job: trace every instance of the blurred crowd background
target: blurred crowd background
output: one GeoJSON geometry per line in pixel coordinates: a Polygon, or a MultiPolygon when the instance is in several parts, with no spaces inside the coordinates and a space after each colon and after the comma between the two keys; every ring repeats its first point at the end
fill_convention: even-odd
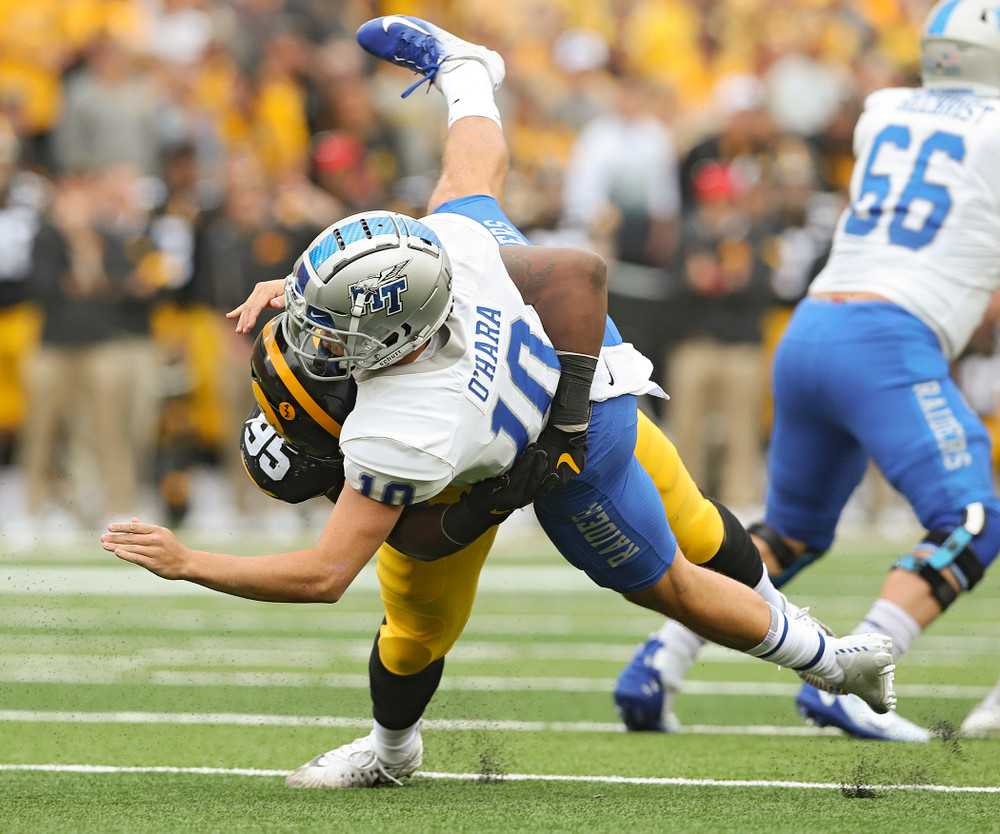
{"type": "MultiPolygon", "coordinates": [[[[884,86],[919,84],[918,33],[930,0],[426,0],[0,0],[0,530],[13,535],[61,528],[98,529],[106,520],[139,514],[154,521],[220,528],[291,522],[249,483],[238,455],[239,430],[252,404],[247,369],[253,337],[237,336],[224,314],[243,300],[257,281],[284,276],[300,251],[328,223],[355,211],[384,207],[421,216],[437,173],[445,128],[443,100],[425,85],[403,100],[412,75],[369,58],[353,41],[358,25],[377,14],[414,13],[503,53],[508,76],[497,96],[513,158],[505,211],[533,241],[594,247],[610,260],[611,310],[625,337],[651,358],[671,399],[641,404],[664,426],[701,487],[748,517],[762,507],[769,414],[767,361],[789,313],[823,263],[852,170],[852,130],[867,93],[884,86]]],[[[996,428],[1000,378],[993,328],[983,327],[956,371],[974,407],[996,428]]],[[[876,485],[864,504],[869,515],[892,502],[876,485]]]]}

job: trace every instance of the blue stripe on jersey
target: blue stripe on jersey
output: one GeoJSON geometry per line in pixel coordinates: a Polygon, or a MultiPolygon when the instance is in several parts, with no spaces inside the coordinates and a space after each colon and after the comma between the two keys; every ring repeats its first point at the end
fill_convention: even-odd
{"type": "Polygon", "coordinates": [[[944,34],[949,19],[960,0],[948,0],[938,9],[927,28],[926,34],[940,36],[944,34]]]}
{"type": "Polygon", "coordinates": [[[471,195],[444,202],[436,208],[433,213],[452,213],[465,216],[479,223],[491,233],[499,245],[532,245],[505,215],[496,199],[487,195],[471,195]]]}

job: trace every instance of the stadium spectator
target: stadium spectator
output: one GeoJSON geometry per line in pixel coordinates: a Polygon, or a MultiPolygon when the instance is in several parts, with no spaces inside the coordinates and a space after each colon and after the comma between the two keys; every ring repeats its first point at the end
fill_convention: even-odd
{"type": "Polygon", "coordinates": [[[53,130],[53,156],[57,172],[83,174],[101,171],[112,165],[131,164],[143,175],[158,176],[165,142],[164,125],[161,120],[163,102],[149,74],[135,71],[140,66],[136,52],[124,40],[105,34],[95,38],[87,45],[82,66],[73,72],[66,84],[64,113],[53,130]]]}
{"type": "Polygon", "coordinates": [[[769,166],[778,132],[767,108],[767,89],[758,77],[751,74],[727,74],[713,86],[711,100],[714,125],[709,123],[707,134],[687,150],[680,163],[680,185],[682,205],[685,212],[695,211],[697,207],[695,179],[703,166],[719,163],[726,165],[733,164],[747,182],[763,178],[769,166]]]}
{"type": "Polygon", "coordinates": [[[32,265],[32,249],[48,194],[47,183],[39,177],[22,170],[20,162],[21,143],[11,123],[0,119],[0,462],[9,463],[27,414],[21,380],[22,366],[38,340],[40,321],[37,306],[30,300],[32,265]]]}
{"type": "Polygon", "coordinates": [[[668,358],[671,399],[667,413],[668,432],[696,482],[740,515],[758,512],[763,500],[764,457],[761,419],[766,388],[765,356],[762,347],[762,319],[771,302],[770,272],[764,249],[775,229],[770,219],[750,209],[754,200],[768,200],[769,194],[761,183],[750,183],[734,162],[700,164],[693,178],[695,208],[686,214],[679,267],[685,284],[673,301],[680,334],[668,358]]]}
{"type": "Polygon", "coordinates": [[[146,234],[146,213],[139,188],[141,179],[129,168],[116,166],[85,178],[69,177],[57,182],[50,213],[35,238],[30,293],[44,314],[40,345],[25,369],[24,387],[30,419],[24,425],[21,452],[29,520],[36,520],[51,509],[68,508],[81,523],[90,524],[97,518],[139,509],[141,502],[142,469],[151,462],[151,435],[158,389],[158,353],[151,340],[149,316],[158,281],[155,252],[146,234]],[[95,490],[94,473],[101,479],[95,490]]]}
{"type": "MultiPolygon", "coordinates": [[[[236,511],[244,516],[261,506],[260,497],[247,478],[238,449],[231,440],[254,401],[246,378],[251,346],[259,329],[250,335],[234,334],[222,315],[241,302],[258,282],[288,274],[297,255],[321,228],[313,224],[325,214],[304,209],[289,210],[302,204],[287,194],[280,200],[278,183],[267,177],[253,154],[231,155],[227,168],[225,204],[220,211],[205,219],[197,239],[190,299],[200,310],[196,315],[200,342],[191,361],[195,397],[209,400],[211,409],[200,413],[213,423],[202,438],[217,453],[225,476],[226,489],[236,511]]],[[[219,523],[224,522],[220,508],[219,523]]]]}
{"type": "Polygon", "coordinates": [[[566,166],[563,201],[563,233],[605,254],[609,259],[609,311],[619,325],[623,336],[645,355],[658,359],[662,354],[663,341],[672,331],[664,324],[665,302],[674,291],[673,260],[676,254],[680,205],[677,150],[670,128],[654,111],[663,92],[636,75],[620,74],[610,108],[584,126],[573,146],[566,166]]]}
{"type": "Polygon", "coordinates": [[[312,166],[316,182],[339,202],[342,214],[351,214],[385,204],[385,195],[374,165],[363,142],[352,134],[341,130],[317,135],[312,154],[312,166]]]}

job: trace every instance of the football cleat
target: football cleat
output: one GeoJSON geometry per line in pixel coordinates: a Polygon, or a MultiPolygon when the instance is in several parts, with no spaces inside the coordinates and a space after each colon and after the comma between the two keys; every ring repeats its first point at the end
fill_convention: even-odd
{"type": "Polygon", "coordinates": [[[639,647],[631,660],[619,675],[614,692],[616,710],[629,731],[678,732],[680,724],[672,710],[673,704],[680,687],[680,681],[674,680],[665,672],[669,667],[669,647],[654,633],[639,647]]]}
{"type": "Polygon", "coordinates": [[[414,750],[402,764],[390,765],[380,760],[375,751],[371,734],[316,757],[293,771],[286,777],[285,786],[291,788],[334,788],[375,787],[383,785],[402,785],[400,780],[413,774],[422,762],[423,745],[419,731],[416,736],[414,750]]]}
{"type": "Polygon", "coordinates": [[[789,619],[797,620],[806,624],[828,637],[836,638],[836,634],[827,626],[810,613],[810,607],[799,607],[786,600],[784,612],[789,619]]]}
{"type": "Polygon", "coordinates": [[[497,53],[482,46],[465,41],[422,19],[404,15],[389,15],[368,21],[358,29],[357,39],[362,48],[377,58],[407,68],[424,77],[402,93],[404,98],[426,81],[434,83],[438,73],[447,73],[465,61],[474,60],[484,65],[494,88],[500,88],[505,76],[505,65],[502,57],[497,53]]]}
{"type": "Polygon", "coordinates": [[[837,695],[819,690],[808,684],[803,684],[796,699],[797,712],[808,722],[821,727],[836,727],[854,738],[916,743],[928,742],[931,736],[930,732],[893,712],[878,715],[856,695],[837,695]]]}
{"type": "Polygon", "coordinates": [[[835,638],[835,656],[838,664],[844,672],[844,679],[835,685],[814,673],[799,671],[799,675],[807,684],[835,695],[856,694],[878,714],[884,714],[896,707],[896,697],[893,686],[895,665],[892,661],[892,638],[878,634],[852,634],[842,638],[835,638]]]}
{"type": "Polygon", "coordinates": [[[1000,737],[1000,682],[996,687],[971,711],[961,724],[960,731],[963,736],[970,738],[991,738],[1000,737]]]}

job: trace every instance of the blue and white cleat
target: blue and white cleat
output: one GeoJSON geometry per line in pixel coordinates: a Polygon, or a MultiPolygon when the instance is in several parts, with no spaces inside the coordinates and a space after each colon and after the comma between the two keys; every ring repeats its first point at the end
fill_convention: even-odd
{"type": "Polygon", "coordinates": [[[837,695],[819,690],[808,684],[803,684],[796,698],[797,711],[807,722],[822,727],[836,727],[854,738],[916,743],[927,743],[931,737],[930,732],[893,712],[878,714],[856,695],[837,695]]]}
{"type": "Polygon", "coordinates": [[[828,638],[833,642],[836,660],[843,673],[841,681],[835,684],[814,672],[798,671],[799,676],[809,685],[836,695],[853,694],[859,696],[875,713],[884,714],[895,708],[897,700],[893,686],[895,665],[892,661],[892,641],[888,636],[874,633],[862,634],[851,634],[841,638],[828,638]]]}
{"type": "Polygon", "coordinates": [[[438,73],[447,73],[465,61],[478,61],[484,65],[495,89],[500,87],[505,77],[505,65],[502,57],[496,52],[463,40],[424,20],[406,15],[389,15],[368,21],[359,28],[357,34],[358,43],[368,52],[378,58],[409,69],[425,77],[403,92],[405,98],[426,80],[434,83],[438,73]]]}
{"type": "Polygon", "coordinates": [[[631,660],[619,675],[614,692],[616,710],[629,731],[654,731],[671,733],[678,732],[680,723],[672,711],[673,704],[680,687],[680,681],[672,680],[666,671],[669,666],[668,648],[655,632],[639,647],[631,660]]]}

